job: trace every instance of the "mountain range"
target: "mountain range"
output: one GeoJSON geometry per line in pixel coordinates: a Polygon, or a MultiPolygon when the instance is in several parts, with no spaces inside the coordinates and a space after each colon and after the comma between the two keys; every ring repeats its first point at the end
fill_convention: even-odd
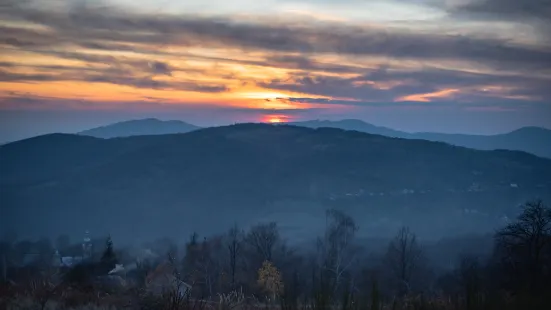
{"type": "Polygon", "coordinates": [[[237,222],[244,226],[261,221],[277,220],[284,231],[299,240],[298,235],[309,236],[323,226],[324,210],[331,207],[342,208],[356,218],[365,235],[393,234],[400,225],[408,225],[422,236],[439,236],[461,232],[489,231],[516,213],[518,205],[532,198],[551,199],[551,160],[516,151],[481,151],[423,140],[395,138],[333,128],[309,128],[302,126],[259,124],[237,124],[237,125],[199,129],[183,134],[150,135],[111,139],[101,139],[82,135],[52,134],[19,141],[0,146],[0,194],[2,205],[1,227],[18,229],[20,234],[36,236],[66,233],[81,234],[86,229],[128,239],[154,235],[186,236],[194,231],[204,234],[224,230],[237,222]]]}
{"type": "MultiPolygon", "coordinates": [[[[493,135],[479,135],[432,133],[428,132],[410,133],[373,125],[360,120],[348,119],[339,121],[317,120],[288,123],[297,126],[313,128],[336,128],[361,132],[408,139],[417,139],[442,142],[454,145],[483,150],[503,149],[524,151],[542,157],[551,158],[551,130],[538,127],[525,127],[508,133],[493,135]]],[[[184,133],[199,129],[201,127],[180,121],[165,121],[151,118],[121,122],[80,132],[79,134],[101,138],[109,138],[142,135],[154,135],[178,133],[184,133]]]]}
{"type": "Polygon", "coordinates": [[[316,128],[324,127],[337,128],[348,130],[354,130],[368,133],[408,139],[419,139],[433,141],[443,142],[459,146],[482,150],[490,150],[503,149],[524,151],[538,156],[551,158],[551,130],[539,127],[524,127],[508,133],[493,135],[483,135],[453,134],[424,132],[416,133],[410,133],[372,125],[359,120],[349,119],[350,120],[332,121],[320,121],[316,120],[292,123],[295,125],[316,128]]]}
{"type": "Polygon", "coordinates": [[[114,124],[98,127],[80,132],[79,134],[101,138],[108,138],[123,137],[145,135],[158,135],[180,133],[184,133],[199,129],[200,127],[184,122],[176,120],[164,121],[153,118],[149,118],[147,119],[133,120],[115,123],[114,124]]]}

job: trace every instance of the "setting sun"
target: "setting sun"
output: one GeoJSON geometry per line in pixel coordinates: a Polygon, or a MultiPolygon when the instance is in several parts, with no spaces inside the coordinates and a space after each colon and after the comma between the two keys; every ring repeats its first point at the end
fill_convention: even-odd
{"type": "Polygon", "coordinates": [[[263,122],[275,124],[279,123],[283,123],[287,122],[288,116],[284,115],[268,115],[264,117],[263,118],[263,122]]]}

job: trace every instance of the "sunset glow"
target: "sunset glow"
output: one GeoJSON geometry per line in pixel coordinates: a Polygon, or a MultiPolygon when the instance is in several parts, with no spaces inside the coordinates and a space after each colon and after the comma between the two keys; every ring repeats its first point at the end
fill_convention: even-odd
{"type": "Polygon", "coordinates": [[[457,89],[444,89],[446,90],[442,90],[423,94],[414,94],[402,97],[396,99],[396,101],[405,101],[426,102],[430,102],[436,98],[448,98],[460,91],[457,89]]]}
{"type": "Polygon", "coordinates": [[[263,117],[262,122],[270,123],[275,124],[280,123],[284,123],[288,121],[289,117],[285,115],[267,115],[263,117]]]}
{"type": "MultiPolygon", "coordinates": [[[[549,87],[551,83],[550,50],[539,24],[527,25],[499,15],[468,18],[456,14],[450,8],[423,1],[412,3],[400,1],[320,1],[312,2],[236,0],[230,4],[215,0],[164,1],[162,5],[153,0],[114,0],[105,5],[91,1],[63,0],[44,5],[40,0],[20,1],[0,9],[0,111],[85,111],[108,110],[160,114],[178,111],[183,115],[190,111],[203,120],[217,112],[221,123],[255,119],[282,123],[288,118],[268,117],[266,111],[276,110],[295,119],[334,117],[348,118],[363,117],[379,120],[371,111],[384,109],[410,111],[407,103],[416,103],[417,110],[446,109],[450,118],[460,115],[470,118],[474,111],[518,111],[524,109],[523,123],[532,124],[531,116],[551,113],[549,87]]],[[[413,125],[415,116],[409,114],[413,125]]]]}

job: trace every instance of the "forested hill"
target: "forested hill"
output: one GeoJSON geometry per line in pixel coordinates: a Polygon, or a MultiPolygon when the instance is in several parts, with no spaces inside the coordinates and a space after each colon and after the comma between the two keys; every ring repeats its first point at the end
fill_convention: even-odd
{"type": "Polygon", "coordinates": [[[428,132],[410,133],[373,125],[356,119],[347,119],[349,120],[331,121],[323,121],[317,120],[298,122],[294,123],[295,125],[313,128],[318,128],[325,127],[359,131],[362,132],[409,139],[420,139],[448,143],[453,145],[482,150],[493,150],[500,149],[524,151],[542,157],[551,158],[551,130],[539,127],[525,127],[509,132],[501,134],[490,135],[455,134],[428,132]]]}
{"type": "MultiPolygon", "coordinates": [[[[426,221],[436,216],[447,221],[459,210],[474,209],[489,215],[482,222],[493,220],[519,203],[535,196],[545,198],[551,187],[551,161],[522,152],[506,151],[479,151],[430,141],[401,139],[331,128],[312,129],[303,127],[260,124],[241,124],[230,126],[201,129],[185,134],[128,137],[107,140],[75,135],[51,134],[0,146],[0,182],[3,208],[2,227],[26,227],[28,234],[47,234],[53,226],[56,233],[67,231],[76,232],[85,228],[122,233],[141,227],[141,232],[182,233],[192,230],[215,231],[218,225],[269,217],[281,217],[283,211],[288,221],[294,213],[306,227],[311,214],[323,213],[323,208],[330,206],[349,208],[359,217],[369,214],[400,222],[425,217],[426,221]]],[[[376,216],[357,220],[374,221],[376,216]]]]}

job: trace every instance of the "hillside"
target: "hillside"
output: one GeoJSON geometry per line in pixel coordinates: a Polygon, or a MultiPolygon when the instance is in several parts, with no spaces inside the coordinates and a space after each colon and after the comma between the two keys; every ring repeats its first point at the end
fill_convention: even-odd
{"type": "MultiPolygon", "coordinates": [[[[524,151],[542,157],[551,158],[551,130],[537,127],[525,127],[506,134],[490,135],[447,134],[430,132],[416,133],[411,133],[400,131],[385,127],[373,125],[360,120],[350,119],[336,121],[320,120],[314,120],[290,123],[290,125],[312,128],[336,128],[392,137],[411,139],[417,139],[449,143],[449,144],[482,150],[493,150],[500,149],[524,151]]],[[[95,128],[78,133],[78,134],[100,138],[106,138],[125,137],[145,135],[157,135],[185,133],[200,129],[200,127],[181,121],[163,121],[152,118],[147,119],[132,120],[95,128]]]]}
{"type": "Polygon", "coordinates": [[[359,120],[351,120],[329,121],[306,121],[293,123],[294,125],[312,128],[319,128],[324,127],[358,131],[373,134],[410,139],[418,139],[448,143],[454,145],[483,150],[495,150],[500,149],[524,151],[542,157],[551,158],[551,130],[538,127],[525,127],[508,133],[495,135],[479,135],[457,134],[433,133],[428,132],[416,133],[410,133],[373,125],[359,120]]]}
{"type": "Polygon", "coordinates": [[[478,151],[429,141],[400,139],[329,128],[313,129],[301,127],[260,124],[241,124],[231,126],[201,129],[185,134],[131,137],[107,140],[75,135],[56,134],[43,136],[0,146],[0,187],[3,211],[1,227],[27,227],[23,234],[36,235],[70,232],[77,234],[87,228],[128,238],[157,234],[181,235],[196,231],[206,233],[228,228],[235,220],[244,224],[260,220],[279,220],[285,228],[297,234],[308,232],[317,225],[326,207],[347,208],[369,233],[395,232],[395,225],[407,224],[417,227],[420,235],[455,233],[459,230],[489,230],[504,216],[516,211],[517,204],[534,197],[548,198],[551,186],[551,161],[520,152],[502,151],[478,151]]]}
{"type": "Polygon", "coordinates": [[[200,127],[184,122],[175,120],[169,121],[164,121],[152,118],[145,119],[126,121],[87,130],[78,133],[78,134],[100,138],[107,138],[124,137],[144,135],[158,135],[180,133],[186,133],[200,128],[200,127]]]}
{"type": "Polygon", "coordinates": [[[360,120],[352,119],[346,119],[342,120],[335,121],[323,120],[313,120],[297,122],[289,123],[292,125],[301,126],[311,128],[337,128],[347,130],[352,130],[367,133],[387,136],[392,137],[398,137],[405,138],[408,134],[408,133],[400,131],[385,127],[373,125],[360,120]]]}
{"type": "Polygon", "coordinates": [[[478,135],[452,134],[428,133],[416,133],[411,135],[412,138],[423,139],[433,141],[440,141],[456,145],[483,150],[505,149],[512,150],[519,150],[534,154],[542,157],[551,158],[551,130],[537,127],[525,127],[508,133],[488,136],[478,135]]]}

